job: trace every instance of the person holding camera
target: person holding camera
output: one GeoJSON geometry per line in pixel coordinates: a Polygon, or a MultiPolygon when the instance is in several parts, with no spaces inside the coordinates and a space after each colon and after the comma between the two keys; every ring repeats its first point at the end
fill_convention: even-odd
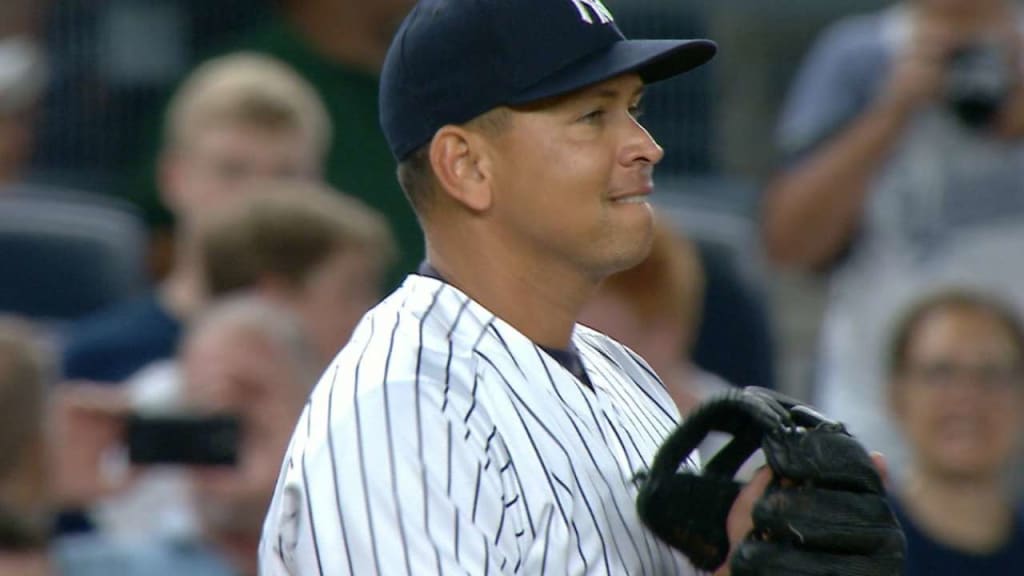
{"type": "Polygon", "coordinates": [[[769,258],[777,264],[829,275],[830,285],[817,365],[815,400],[822,410],[845,422],[871,447],[889,454],[895,478],[899,480],[903,451],[885,409],[881,347],[889,320],[928,285],[951,280],[1005,293],[1013,300],[1024,301],[1024,276],[1018,267],[1005,266],[1024,250],[1024,93],[1020,60],[1024,18],[1012,0],[905,0],[878,12],[844,18],[825,31],[807,58],[788,97],[777,134],[782,164],[765,193],[762,218],[763,237],[769,258]]]}
{"type": "MultiPolygon", "coordinates": [[[[132,534],[104,532],[60,536],[52,545],[52,560],[61,576],[90,576],[116,574],[120,576],[256,576],[260,532],[292,430],[322,367],[309,332],[296,311],[257,293],[237,293],[216,301],[189,325],[180,350],[181,404],[176,409],[153,412],[136,411],[118,396],[119,389],[85,384],[60,389],[53,407],[57,419],[54,443],[57,483],[51,496],[55,499],[83,498],[91,476],[122,485],[138,480],[144,470],[162,469],[181,473],[181,492],[163,493],[170,502],[181,496],[194,514],[195,525],[177,534],[147,532],[144,528],[132,534]],[[125,452],[132,466],[126,470],[109,470],[112,459],[125,452]],[[104,452],[104,458],[77,456],[95,445],[104,452]],[[76,447],[66,440],[72,431],[90,446],[76,447]],[[71,419],[93,419],[93,426],[75,426],[71,419]],[[67,482],[63,477],[76,473],[87,478],[67,482]]],[[[150,503],[152,515],[166,513],[160,503],[150,503]]]]}

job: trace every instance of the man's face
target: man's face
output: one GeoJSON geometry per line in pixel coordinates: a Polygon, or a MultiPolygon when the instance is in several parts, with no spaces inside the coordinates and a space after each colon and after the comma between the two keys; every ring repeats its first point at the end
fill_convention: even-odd
{"type": "Polygon", "coordinates": [[[931,313],[917,328],[907,351],[905,375],[895,385],[895,407],[909,442],[920,464],[931,472],[952,478],[993,478],[1007,465],[1024,422],[1024,381],[1021,376],[1020,358],[1006,329],[990,315],[968,309],[947,309],[931,313]]]}
{"type": "Polygon", "coordinates": [[[383,276],[383,268],[372,255],[356,249],[337,252],[319,266],[293,294],[293,303],[325,366],[348,341],[358,321],[380,299],[383,276]]]}
{"type": "Polygon", "coordinates": [[[241,420],[242,431],[237,467],[193,468],[190,473],[197,502],[197,509],[204,526],[209,532],[221,536],[250,536],[258,534],[275,485],[281,462],[304,399],[300,390],[309,389],[296,381],[297,375],[286,352],[262,335],[245,329],[221,326],[207,329],[186,342],[183,359],[186,399],[190,408],[197,411],[237,414],[241,420]]]}
{"type": "Polygon", "coordinates": [[[640,262],[650,248],[653,226],[651,209],[646,200],[652,189],[652,169],[664,153],[635,118],[644,86],[638,76],[627,75],[525,110],[514,110],[507,127],[491,139],[495,148],[493,226],[505,242],[536,262],[554,263],[556,268],[565,267],[596,279],[640,262]]]}
{"type": "Polygon", "coordinates": [[[294,179],[312,179],[320,174],[320,164],[314,147],[307,137],[296,130],[275,130],[238,123],[216,125],[200,129],[167,156],[164,174],[165,200],[178,217],[193,221],[195,216],[244,194],[257,182],[294,179]]]}

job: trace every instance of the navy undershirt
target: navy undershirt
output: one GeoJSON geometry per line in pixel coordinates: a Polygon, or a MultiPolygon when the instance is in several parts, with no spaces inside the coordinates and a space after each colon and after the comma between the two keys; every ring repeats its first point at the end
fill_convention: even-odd
{"type": "MultiPolygon", "coordinates": [[[[585,369],[578,351],[571,341],[567,349],[550,348],[543,346],[540,347],[582,383],[589,388],[593,389],[593,386],[585,369]]],[[[433,278],[442,282],[448,283],[435,268],[430,265],[429,262],[423,261],[417,271],[417,275],[433,278]]]]}

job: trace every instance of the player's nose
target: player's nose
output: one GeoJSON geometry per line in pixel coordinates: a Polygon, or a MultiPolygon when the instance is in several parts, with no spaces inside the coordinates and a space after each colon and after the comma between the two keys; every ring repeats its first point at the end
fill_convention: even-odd
{"type": "Polygon", "coordinates": [[[654,165],[661,161],[664,155],[664,150],[638,121],[633,120],[629,128],[626,144],[623,148],[623,163],[628,166],[639,162],[645,164],[654,165]]]}

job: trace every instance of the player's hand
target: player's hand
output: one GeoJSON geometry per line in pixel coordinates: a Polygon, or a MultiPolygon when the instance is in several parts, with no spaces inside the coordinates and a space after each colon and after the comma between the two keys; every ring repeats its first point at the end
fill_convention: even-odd
{"type": "MultiPolygon", "coordinates": [[[[726,528],[730,544],[730,550],[733,551],[737,549],[753,530],[753,512],[756,502],[760,500],[773,478],[770,468],[766,466],[759,470],[749,482],[741,490],[733,504],[726,521],[726,528]]],[[[727,560],[719,569],[715,571],[714,576],[731,576],[730,564],[727,560]]]]}

